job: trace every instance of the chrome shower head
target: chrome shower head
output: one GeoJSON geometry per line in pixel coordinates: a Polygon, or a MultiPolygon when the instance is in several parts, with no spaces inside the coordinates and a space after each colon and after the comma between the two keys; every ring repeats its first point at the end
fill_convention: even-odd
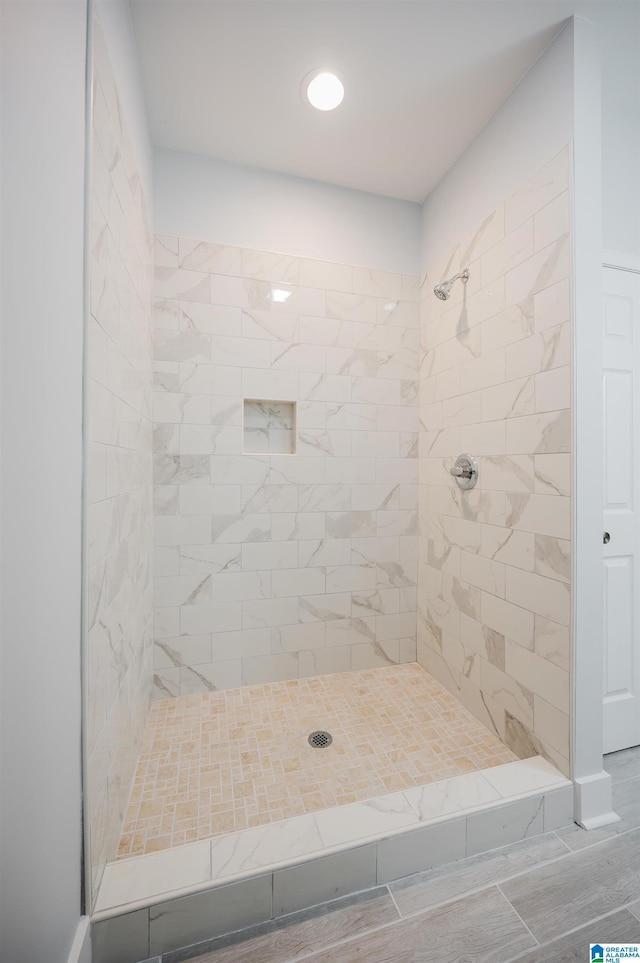
{"type": "Polygon", "coordinates": [[[452,278],[438,285],[434,289],[434,293],[440,300],[444,301],[448,299],[450,295],[451,288],[456,279],[461,279],[464,285],[466,284],[469,278],[469,270],[465,269],[464,271],[456,275],[452,278]]]}

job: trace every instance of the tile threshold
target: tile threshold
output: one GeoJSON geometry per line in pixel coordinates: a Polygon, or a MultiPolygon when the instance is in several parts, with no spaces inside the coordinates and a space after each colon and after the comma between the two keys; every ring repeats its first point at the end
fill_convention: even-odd
{"type": "Polygon", "coordinates": [[[107,864],[92,917],[95,922],[149,907],[159,902],[213,889],[217,887],[348,850],[370,842],[387,838],[572,785],[571,781],[540,756],[530,758],[375,797],[371,799],[287,819],[140,856],[123,859],[107,864]]]}

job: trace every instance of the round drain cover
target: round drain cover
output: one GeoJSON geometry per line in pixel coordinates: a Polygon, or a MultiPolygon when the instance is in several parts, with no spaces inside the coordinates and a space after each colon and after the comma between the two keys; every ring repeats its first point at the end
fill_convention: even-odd
{"type": "Polygon", "coordinates": [[[328,732],[320,730],[311,733],[308,737],[308,741],[311,746],[315,748],[323,748],[331,745],[333,740],[331,734],[328,732]]]}

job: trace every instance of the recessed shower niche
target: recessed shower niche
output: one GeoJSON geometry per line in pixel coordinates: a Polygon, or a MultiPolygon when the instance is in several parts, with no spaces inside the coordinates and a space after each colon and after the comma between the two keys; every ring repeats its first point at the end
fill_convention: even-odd
{"type": "Polygon", "coordinates": [[[243,443],[245,453],[296,454],[296,402],[244,399],[243,443]]]}

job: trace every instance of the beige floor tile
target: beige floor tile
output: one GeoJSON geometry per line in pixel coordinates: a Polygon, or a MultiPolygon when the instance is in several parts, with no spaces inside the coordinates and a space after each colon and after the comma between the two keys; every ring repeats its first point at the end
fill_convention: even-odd
{"type": "Polygon", "coordinates": [[[149,852],[338,805],[342,805],[512,761],[516,758],[420,666],[414,663],[187,696],[155,703],[152,707],[119,848],[118,858],[149,852]],[[308,733],[320,727],[333,733],[332,746],[314,750],[307,742],[308,733]]]}

